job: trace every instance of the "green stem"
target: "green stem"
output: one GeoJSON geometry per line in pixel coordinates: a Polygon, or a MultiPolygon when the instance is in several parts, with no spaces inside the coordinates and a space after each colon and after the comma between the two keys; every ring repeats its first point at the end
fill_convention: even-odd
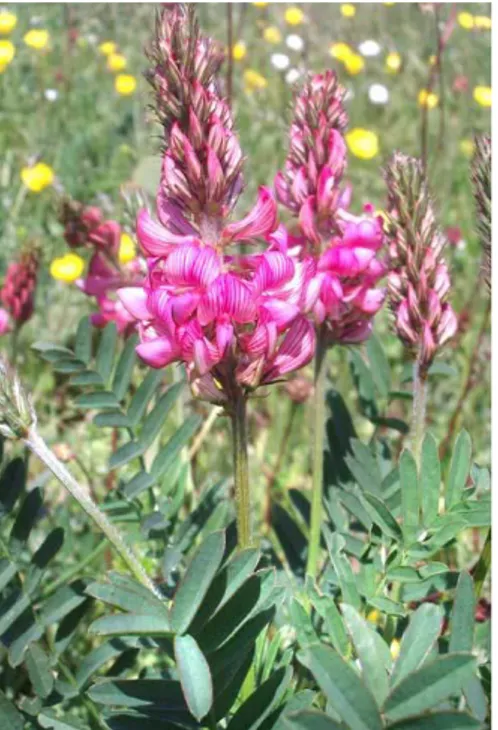
{"type": "Polygon", "coordinates": [[[420,467],[421,448],[425,433],[426,419],[427,389],[427,377],[425,373],[421,373],[418,362],[414,363],[413,380],[413,404],[412,427],[412,450],[418,467],[420,467]]]}
{"type": "Polygon", "coordinates": [[[483,585],[490,568],[491,562],[491,529],[489,529],[486,538],[481,554],[473,570],[474,585],[476,600],[479,600],[482,591],[483,585]]]}
{"type": "Polygon", "coordinates": [[[311,520],[308,553],[307,572],[313,579],[317,577],[322,516],[323,478],[323,457],[324,435],[326,375],[326,349],[324,332],[318,334],[315,358],[314,393],[314,405],[312,485],[311,520]]]}
{"type": "Polygon", "coordinates": [[[161,594],[147,574],[143,566],[131,549],[125,542],[121,534],[94,502],[88,493],[78,483],[67,469],[56,457],[37,432],[35,428],[30,427],[24,442],[52,472],[61,483],[78,502],[82,508],[104,534],[138,581],[147,587],[158,597],[162,599],[161,594]]]}
{"type": "Polygon", "coordinates": [[[242,391],[238,391],[233,402],[232,416],[233,461],[236,498],[238,543],[240,550],[252,546],[251,516],[250,493],[249,489],[247,443],[247,420],[246,407],[247,403],[246,396],[242,391]]]}

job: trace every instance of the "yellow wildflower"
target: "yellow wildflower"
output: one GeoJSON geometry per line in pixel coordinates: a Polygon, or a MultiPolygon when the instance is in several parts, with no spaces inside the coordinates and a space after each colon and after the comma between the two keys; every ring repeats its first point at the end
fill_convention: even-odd
{"type": "Polygon", "coordinates": [[[268,85],[268,81],[265,77],[255,70],[251,69],[246,69],[243,77],[246,85],[246,89],[250,91],[259,90],[265,89],[268,85]]]}
{"type": "Polygon", "coordinates": [[[273,44],[277,44],[281,42],[282,36],[280,30],[275,26],[268,26],[264,31],[263,36],[264,34],[264,39],[268,42],[273,44]]]}
{"type": "Polygon", "coordinates": [[[469,139],[462,139],[459,144],[459,148],[461,153],[466,157],[470,158],[473,156],[475,147],[473,140],[469,139]]]}
{"type": "Polygon", "coordinates": [[[331,56],[336,59],[342,62],[346,62],[351,55],[355,55],[351,47],[347,44],[343,42],[337,42],[332,45],[329,50],[331,56]]]}
{"type": "Polygon", "coordinates": [[[252,5],[258,8],[263,8],[267,7],[269,3],[261,1],[262,2],[253,2],[252,5]]]}
{"type": "Polygon", "coordinates": [[[30,167],[24,167],[21,171],[21,179],[24,184],[31,192],[38,193],[43,191],[44,189],[52,184],[54,179],[54,173],[51,167],[45,163],[40,162],[30,167]]]}
{"type": "Polygon", "coordinates": [[[395,52],[391,52],[387,55],[385,64],[386,66],[386,70],[390,73],[397,73],[400,69],[402,64],[402,60],[400,54],[394,51],[395,52]]]}
{"type": "Polygon", "coordinates": [[[486,107],[491,107],[492,103],[492,91],[491,87],[487,86],[478,86],[474,88],[473,95],[474,100],[481,106],[486,107]]]}
{"type": "Polygon", "coordinates": [[[400,648],[400,644],[399,640],[395,639],[393,639],[391,643],[390,648],[391,657],[395,660],[399,656],[400,648]]]}
{"type": "Polygon", "coordinates": [[[99,50],[102,55],[108,56],[116,52],[117,50],[117,46],[115,42],[111,41],[105,41],[99,45],[99,50]]]}
{"type": "Polygon", "coordinates": [[[492,24],[491,17],[483,16],[474,16],[474,24],[475,28],[482,30],[491,30],[492,24]]]}
{"type": "Polygon", "coordinates": [[[369,612],[367,616],[367,620],[372,623],[376,624],[378,623],[380,616],[380,612],[376,609],[374,609],[369,612]]]}
{"type": "Polygon", "coordinates": [[[457,16],[458,24],[463,28],[467,30],[473,29],[474,25],[474,17],[468,12],[460,12],[457,16]]]}
{"type": "Polygon", "coordinates": [[[433,54],[429,57],[428,62],[430,66],[435,66],[437,62],[437,56],[434,54],[433,54]]]}
{"type": "Polygon", "coordinates": [[[233,45],[232,50],[232,56],[234,60],[239,61],[245,57],[247,53],[247,49],[246,44],[242,41],[238,41],[233,45]]]}
{"type": "Polygon", "coordinates": [[[379,151],[379,146],[378,137],[375,132],[361,128],[354,128],[348,132],[345,136],[348,147],[351,153],[355,156],[361,159],[367,160],[371,159],[377,155],[379,151]]]}
{"type": "Polygon", "coordinates": [[[125,96],[133,94],[136,88],[137,84],[136,78],[134,76],[127,74],[118,74],[115,79],[115,89],[118,94],[125,96]]]}
{"type": "Polygon", "coordinates": [[[44,50],[48,45],[50,39],[48,31],[41,29],[32,29],[25,34],[23,39],[26,45],[36,50],[44,50]]]}
{"type": "Polygon", "coordinates": [[[7,35],[13,31],[17,24],[17,16],[13,13],[7,10],[0,10],[0,34],[7,35]]]}
{"type": "Polygon", "coordinates": [[[136,258],[136,247],[135,243],[131,237],[126,233],[121,233],[120,244],[118,255],[119,261],[122,265],[130,262],[136,258]]]}
{"type": "Polygon", "coordinates": [[[348,3],[344,4],[342,4],[340,8],[341,15],[346,18],[350,18],[354,17],[356,13],[356,9],[355,5],[348,3]]]}
{"type": "Polygon", "coordinates": [[[439,98],[437,94],[433,92],[429,92],[425,89],[421,89],[418,95],[418,102],[420,106],[425,107],[429,109],[434,109],[438,104],[439,98]]]}
{"type": "Polygon", "coordinates": [[[122,54],[116,53],[112,53],[108,55],[107,64],[107,68],[111,71],[116,72],[121,71],[126,68],[127,64],[127,60],[122,54]]]}
{"type": "Polygon", "coordinates": [[[80,277],[84,269],[84,260],[78,255],[73,253],[69,253],[63,256],[53,259],[50,265],[50,274],[54,279],[68,283],[72,283],[80,277]]]}
{"type": "Polygon", "coordinates": [[[303,23],[305,17],[303,12],[300,8],[296,7],[289,7],[285,12],[285,18],[286,22],[290,25],[295,26],[299,25],[303,23]]]}
{"type": "Polygon", "coordinates": [[[365,67],[365,63],[362,57],[359,54],[353,53],[347,57],[344,62],[344,66],[350,75],[356,75],[362,71],[365,67]]]}
{"type": "Polygon", "coordinates": [[[14,57],[15,53],[15,47],[13,43],[9,40],[0,40],[0,70],[2,70],[11,63],[14,57]]]}

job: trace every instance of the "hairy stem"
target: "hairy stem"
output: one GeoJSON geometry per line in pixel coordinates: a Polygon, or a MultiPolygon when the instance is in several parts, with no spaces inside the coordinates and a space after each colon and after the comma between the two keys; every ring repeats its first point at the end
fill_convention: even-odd
{"type": "Polygon", "coordinates": [[[413,382],[413,404],[412,427],[412,450],[418,466],[420,467],[421,448],[425,433],[427,396],[427,374],[420,371],[419,362],[414,363],[413,382]]]}
{"type": "Polygon", "coordinates": [[[324,340],[324,332],[318,334],[315,358],[314,393],[313,434],[312,481],[311,519],[308,552],[307,572],[312,578],[316,578],[318,568],[322,515],[323,479],[323,457],[325,408],[326,370],[326,348],[324,340]]]}
{"type": "Polygon", "coordinates": [[[115,550],[123,560],[137,580],[151,590],[157,597],[162,598],[161,594],[147,574],[144,568],[132,550],[125,542],[121,534],[116,527],[112,524],[86,491],[82,488],[67,469],[56,457],[33,427],[31,427],[25,439],[25,443],[52,472],[60,482],[78,502],[82,508],[104,534],[115,550]]]}
{"type": "Polygon", "coordinates": [[[248,471],[247,436],[247,417],[246,408],[247,404],[246,395],[239,390],[235,396],[231,415],[232,421],[232,429],[234,476],[236,499],[238,545],[241,550],[252,545],[251,517],[251,510],[248,471]]]}

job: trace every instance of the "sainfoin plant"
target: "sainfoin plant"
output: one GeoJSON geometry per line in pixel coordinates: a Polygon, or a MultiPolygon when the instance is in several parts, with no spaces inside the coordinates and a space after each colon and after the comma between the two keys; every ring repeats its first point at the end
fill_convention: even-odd
{"type": "MultiPolygon", "coordinates": [[[[450,460],[444,459],[428,426],[433,407],[429,387],[440,353],[450,346],[458,327],[443,233],[424,167],[418,160],[396,151],[382,173],[387,196],[382,216],[369,200],[354,214],[354,191],[347,174],[345,91],[334,71],[307,75],[295,95],[285,162],[272,181],[260,187],[250,212],[239,214],[245,162],[221,75],[223,52],[199,30],[192,5],[164,4],[147,55],[154,110],[161,134],[161,175],[154,206],[140,208],[135,219],[139,254],[124,256],[120,247],[123,227],[95,206],[64,200],[61,217],[66,244],[89,258],[87,271],[74,284],[97,304],[97,311],[81,320],[70,343],[35,342],[33,349],[56,372],[63,397],[71,400],[71,416],[55,436],[45,424],[47,408],[4,360],[0,365],[0,430],[8,452],[0,479],[0,639],[0,719],[7,728],[94,728],[114,730],[196,728],[210,730],[463,730],[487,727],[489,712],[489,606],[482,594],[490,564],[489,539],[471,570],[461,570],[456,538],[489,525],[489,471],[474,461],[470,436],[463,430],[455,439],[450,460]],[[311,438],[299,448],[307,458],[300,480],[284,485],[282,471],[269,473],[271,526],[264,533],[257,442],[257,425],[275,401],[271,393],[290,393],[294,413],[309,411],[311,438]],[[353,415],[337,386],[348,356],[352,389],[361,413],[353,415]],[[211,452],[227,450],[233,467],[227,477],[204,470],[211,452]],[[386,352],[388,343],[402,350],[406,367],[401,375],[386,352]],[[84,436],[72,450],[61,441],[73,426],[84,436]],[[288,378],[305,368],[314,370],[313,384],[288,378]],[[88,463],[101,457],[104,443],[110,459],[94,474],[88,463]],[[376,329],[386,300],[391,331],[376,329]],[[231,449],[226,448],[225,420],[230,422],[231,449]],[[52,475],[64,489],[53,497],[52,475]]],[[[29,273],[19,285],[18,268],[9,269],[4,285],[5,331],[29,318],[37,268],[21,260],[29,273]]],[[[483,141],[473,171],[485,263],[490,270],[490,151],[483,141]]]]}

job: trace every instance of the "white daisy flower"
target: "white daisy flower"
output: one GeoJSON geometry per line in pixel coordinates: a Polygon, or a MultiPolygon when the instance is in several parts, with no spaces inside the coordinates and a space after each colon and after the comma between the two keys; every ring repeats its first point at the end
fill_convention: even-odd
{"type": "Polygon", "coordinates": [[[57,90],[49,88],[44,91],[44,95],[47,101],[53,102],[57,100],[59,94],[57,90]]]}
{"type": "Polygon", "coordinates": [[[389,91],[383,84],[375,83],[369,87],[368,94],[369,99],[371,103],[381,105],[387,104],[389,100],[389,91]]]}
{"type": "Polygon", "coordinates": [[[301,75],[300,71],[299,70],[295,68],[290,68],[285,77],[285,81],[290,85],[296,83],[299,79],[301,75]]]}
{"type": "Polygon", "coordinates": [[[304,45],[304,41],[299,35],[295,34],[290,34],[286,39],[286,45],[292,50],[297,52],[302,51],[304,45]]]}
{"type": "Polygon", "coordinates": [[[358,50],[361,55],[365,57],[374,57],[379,55],[381,51],[381,47],[379,43],[372,39],[368,39],[358,45],[358,50]]]}
{"type": "Polygon", "coordinates": [[[282,53],[273,53],[270,59],[272,64],[277,70],[282,71],[286,70],[290,64],[290,60],[288,56],[282,53]]]}

